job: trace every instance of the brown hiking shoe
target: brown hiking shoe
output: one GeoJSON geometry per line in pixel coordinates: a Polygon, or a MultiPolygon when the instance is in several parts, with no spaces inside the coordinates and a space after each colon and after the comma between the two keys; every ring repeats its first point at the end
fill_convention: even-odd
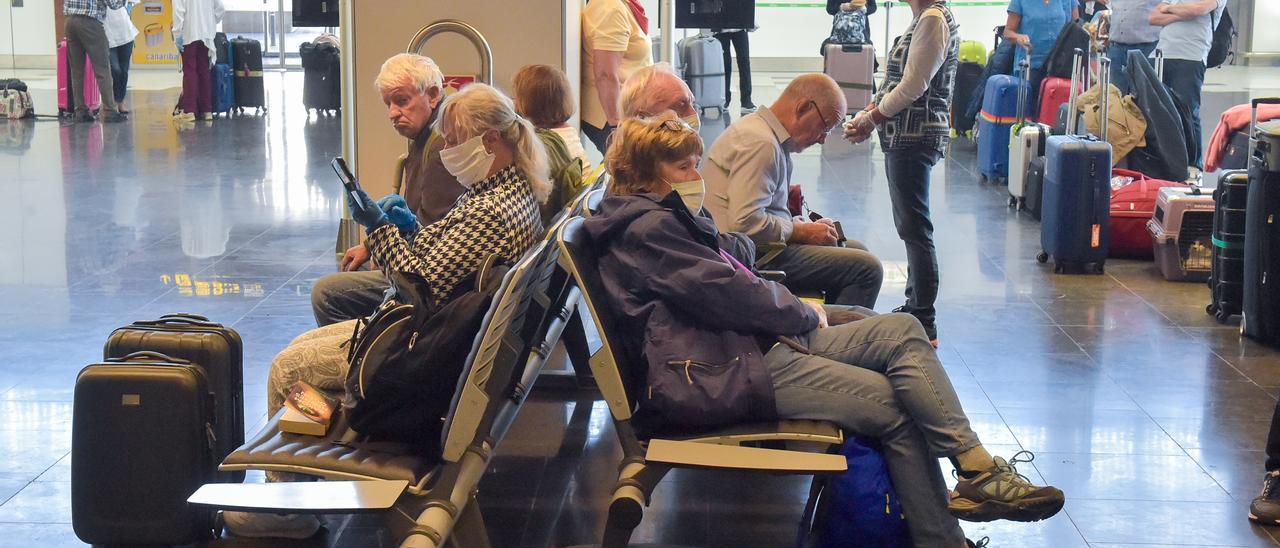
{"type": "Polygon", "coordinates": [[[1017,453],[1010,462],[995,456],[995,467],[968,479],[961,477],[950,495],[949,510],[952,515],[965,521],[982,522],[1001,520],[1028,522],[1044,520],[1058,513],[1064,507],[1065,495],[1061,490],[1051,486],[1035,486],[1025,477],[1017,473],[1015,464],[1032,462],[1034,455],[1027,451],[1017,453]],[[1025,454],[1027,459],[1020,459],[1025,454]]]}

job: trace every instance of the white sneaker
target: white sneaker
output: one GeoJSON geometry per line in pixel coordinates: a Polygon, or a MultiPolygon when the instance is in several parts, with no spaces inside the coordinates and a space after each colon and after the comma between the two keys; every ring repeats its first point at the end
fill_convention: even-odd
{"type": "Polygon", "coordinates": [[[274,538],[307,539],[315,535],[321,528],[320,520],[313,514],[286,514],[224,511],[223,516],[226,530],[235,536],[249,538],[274,538]]]}
{"type": "Polygon", "coordinates": [[[211,113],[203,113],[205,114],[201,115],[201,120],[206,121],[213,121],[215,116],[211,113]]]}
{"type": "Polygon", "coordinates": [[[179,122],[195,122],[195,115],[192,113],[179,111],[173,114],[174,121],[179,122]]]}

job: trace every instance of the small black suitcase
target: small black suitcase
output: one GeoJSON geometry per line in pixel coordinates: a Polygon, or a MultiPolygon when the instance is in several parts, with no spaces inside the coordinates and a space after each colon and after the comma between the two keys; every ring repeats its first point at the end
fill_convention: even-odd
{"type": "Polygon", "coordinates": [[[213,404],[204,370],[189,362],[151,352],[140,352],[85,367],[77,377],[74,390],[71,461],[71,497],[73,530],[79,539],[90,544],[121,545],[159,544],[164,545],[185,544],[214,538],[214,511],[188,505],[186,499],[202,485],[212,481],[216,464],[213,449],[213,404]]]}
{"type": "Polygon", "coordinates": [[[1280,345],[1280,246],[1280,193],[1280,121],[1256,125],[1256,105],[1280,103],[1280,98],[1252,100],[1255,137],[1250,161],[1244,251],[1244,277],[1242,334],[1265,344],[1280,345]]]}
{"type": "MultiPolygon", "coordinates": [[[[140,321],[113,331],[104,348],[104,358],[117,358],[141,351],[151,351],[189,361],[203,368],[215,398],[216,467],[224,458],[244,443],[243,361],[243,346],[239,334],[234,330],[213,322],[202,316],[186,314],[169,314],[156,320],[140,321]]],[[[243,482],[244,472],[219,474],[221,482],[243,482]]]]}
{"type": "Polygon", "coordinates": [[[341,83],[340,50],[332,44],[307,42],[300,46],[299,51],[304,74],[303,101],[305,108],[327,111],[336,111],[340,109],[341,83]]]}
{"type": "Polygon", "coordinates": [[[1222,158],[1219,163],[1219,168],[1225,170],[1247,169],[1247,158],[1249,147],[1249,135],[1247,130],[1231,132],[1227,146],[1222,154],[1222,158]]]}
{"type": "Polygon", "coordinates": [[[1040,221],[1041,216],[1043,193],[1043,186],[1045,167],[1045,156],[1037,156],[1028,163],[1025,184],[1025,193],[1022,203],[1022,208],[1030,214],[1034,220],[1040,221]]]}
{"type": "Polygon", "coordinates": [[[1211,293],[1211,301],[1205,311],[1221,323],[1226,323],[1233,316],[1241,314],[1243,307],[1244,248],[1247,201],[1248,172],[1244,170],[1232,170],[1221,173],[1214,192],[1215,208],[1211,241],[1213,245],[1210,277],[1208,283],[1211,293]]]}
{"type": "Polygon", "coordinates": [[[237,109],[241,111],[246,108],[254,108],[260,111],[265,111],[265,91],[263,79],[263,59],[261,43],[256,40],[237,37],[231,41],[233,68],[235,75],[235,94],[237,109]]]}

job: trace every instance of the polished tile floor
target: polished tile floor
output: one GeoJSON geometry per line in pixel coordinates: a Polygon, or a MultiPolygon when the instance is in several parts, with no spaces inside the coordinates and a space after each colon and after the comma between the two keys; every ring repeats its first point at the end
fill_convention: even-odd
{"type": "MultiPolygon", "coordinates": [[[[69,452],[72,385],[79,368],[100,358],[101,346],[112,327],[169,312],[196,312],[236,327],[245,339],[247,429],[254,432],[264,421],[264,378],[270,359],[290,338],[313,325],[307,296],[314,280],[335,268],[333,249],[341,193],[326,164],[339,149],[339,121],[302,113],[299,74],[268,73],[269,114],[176,129],[167,117],[177,92],[163,84],[135,92],[133,121],[115,125],[61,125],[58,121],[0,122],[0,378],[0,547],[77,546],[70,524],[69,452]]],[[[941,354],[979,435],[1001,455],[1028,448],[1038,456],[1025,475],[1063,487],[1069,498],[1065,512],[1039,524],[966,524],[970,537],[989,536],[996,547],[1275,546],[1272,533],[1245,521],[1246,506],[1258,489],[1268,420],[1280,389],[1280,354],[1239,338],[1236,325],[1219,326],[1202,311],[1209,295],[1204,285],[1165,282],[1151,263],[1114,261],[1103,276],[1056,276],[1033,259],[1039,247],[1038,224],[1005,208],[1004,189],[978,185],[974,172],[974,146],[959,140],[935,170],[932,199],[943,277],[940,311],[941,354]]],[[[570,546],[598,542],[619,453],[605,406],[593,394],[542,387],[527,405],[481,486],[480,499],[494,546],[570,546]]],[[[634,539],[637,543],[691,546],[786,546],[791,544],[808,483],[798,478],[679,472],[664,482],[634,539]]],[[[880,152],[833,142],[798,156],[795,169],[814,209],[842,220],[847,233],[868,243],[889,269],[879,310],[899,305],[905,277],[904,251],[894,232],[880,152]]],[[[1206,132],[1225,106],[1280,90],[1275,70],[1211,70],[1205,98],[1206,132]]],[[[222,540],[221,546],[395,546],[377,520],[335,517],[318,540],[286,544],[222,540]]],[[[53,105],[51,74],[28,73],[40,105],[53,105]]],[[[757,103],[767,103],[787,77],[756,75],[757,103]]],[[[703,133],[713,139],[727,120],[708,118],[703,133]]]]}

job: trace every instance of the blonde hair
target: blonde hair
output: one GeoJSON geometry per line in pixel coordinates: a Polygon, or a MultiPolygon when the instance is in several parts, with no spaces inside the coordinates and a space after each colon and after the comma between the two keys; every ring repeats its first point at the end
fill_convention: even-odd
{"type": "Polygon", "coordinates": [[[678,80],[680,78],[669,63],[661,62],[638,69],[623,84],[619,94],[618,105],[619,111],[623,117],[634,117],[639,115],[642,107],[642,100],[649,90],[650,83],[656,76],[666,74],[678,80]]]}
{"type": "Polygon", "coordinates": [[[407,53],[401,53],[391,57],[383,63],[375,80],[375,86],[381,91],[387,91],[393,88],[404,85],[413,85],[420,94],[427,94],[430,89],[436,89],[438,93],[443,91],[443,75],[436,63],[430,58],[422,55],[407,53]]]}
{"type": "Polygon", "coordinates": [[[516,113],[512,100],[493,87],[480,83],[472,83],[446,98],[441,108],[440,122],[437,127],[442,136],[455,142],[466,140],[491,130],[497,131],[503,140],[515,148],[515,166],[529,182],[533,193],[539,203],[545,203],[552,189],[547,154],[531,123],[516,113]]]}
{"type": "Polygon", "coordinates": [[[516,110],[536,127],[546,129],[558,127],[564,124],[574,113],[575,103],[568,78],[560,69],[548,65],[534,64],[520,68],[513,77],[513,93],[516,110]]]}
{"type": "Polygon", "coordinates": [[[625,118],[614,132],[604,160],[612,177],[611,192],[626,195],[648,192],[658,179],[658,163],[679,161],[693,155],[701,155],[703,151],[703,142],[698,133],[679,118],[675,113],[669,111],[660,115],[644,119],[634,118],[625,118]]]}

